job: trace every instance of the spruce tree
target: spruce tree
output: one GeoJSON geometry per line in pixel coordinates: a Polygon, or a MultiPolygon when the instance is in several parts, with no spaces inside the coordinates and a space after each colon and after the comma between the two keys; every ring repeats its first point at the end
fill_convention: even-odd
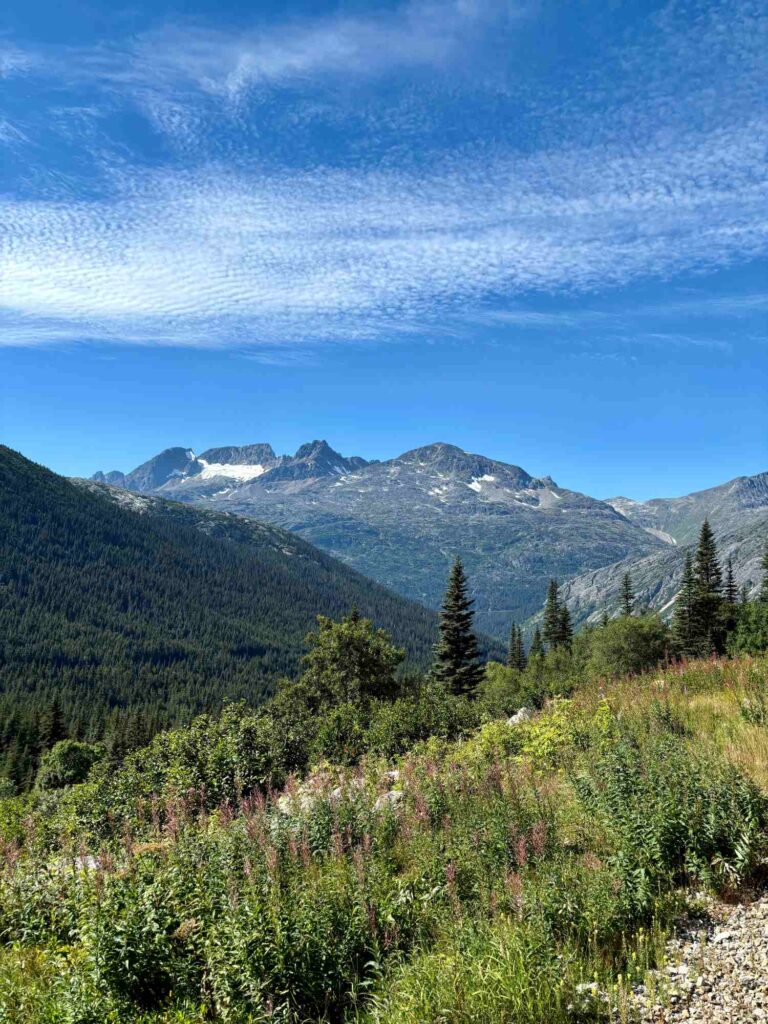
{"type": "Polygon", "coordinates": [[[522,629],[517,624],[513,623],[511,627],[507,663],[508,667],[523,671],[526,666],[526,658],[524,646],[522,629]]]}
{"type": "Polygon", "coordinates": [[[68,734],[61,706],[58,697],[54,696],[40,714],[38,730],[41,751],[49,749],[56,743],[66,738],[68,734]]]}
{"type": "Polygon", "coordinates": [[[723,616],[723,591],[722,572],[719,562],[715,538],[709,522],[705,519],[701,528],[695,560],[696,593],[695,606],[695,629],[701,653],[705,655],[722,651],[724,641],[723,616]]]}
{"type": "Polygon", "coordinates": [[[628,570],[622,578],[620,596],[622,614],[627,617],[632,615],[635,598],[635,593],[631,574],[628,570]]]}
{"type": "Polygon", "coordinates": [[[557,646],[570,650],[573,638],[573,630],[570,613],[566,605],[564,603],[560,606],[559,613],[560,624],[557,646]]]}
{"type": "Polygon", "coordinates": [[[733,606],[737,604],[739,595],[734,573],[733,568],[732,557],[729,555],[726,565],[726,573],[723,594],[724,600],[726,604],[733,606]]]}
{"type": "Polygon", "coordinates": [[[517,625],[512,621],[510,629],[506,665],[511,668],[516,667],[515,661],[516,657],[517,625]]]}
{"type": "Polygon", "coordinates": [[[448,685],[457,694],[473,695],[484,671],[479,660],[479,652],[473,628],[474,612],[472,608],[474,601],[468,596],[466,576],[460,559],[457,556],[452,567],[440,617],[439,638],[435,651],[433,670],[434,677],[448,685]]]}
{"type": "Polygon", "coordinates": [[[531,644],[528,653],[528,660],[544,657],[545,651],[540,627],[536,626],[533,635],[531,644]]]}
{"type": "Polygon", "coordinates": [[[548,650],[552,650],[559,645],[561,636],[562,624],[559,594],[559,588],[557,580],[553,578],[549,582],[543,618],[542,639],[548,650]]]}
{"type": "Polygon", "coordinates": [[[764,551],[761,565],[764,573],[760,589],[758,595],[758,601],[764,604],[768,604],[768,543],[767,543],[764,551]]]}
{"type": "Polygon", "coordinates": [[[723,627],[726,637],[736,629],[738,624],[738,602],[739,594],[733,569],[732,559],[729,555],[726,565],[726,573],[723,594],[723,627]]]}
{"type": "Polygon", "coordinates": [[[694,656],[699,653],[696,625],[696,581],[691,553],[686,551],[681,588],[677,595],[676,600],[672,626],[673,643],[676,651],[679,655],[687,657],[694,656]]]}

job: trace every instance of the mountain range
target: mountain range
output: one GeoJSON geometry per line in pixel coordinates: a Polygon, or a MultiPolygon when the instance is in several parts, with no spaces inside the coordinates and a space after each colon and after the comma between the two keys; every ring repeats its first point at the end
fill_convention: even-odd
{"type": "Polygon", "coordinates": [[[728,542],[742,580],[747,583],[755,576],[751,546],[743,544],[768,514],[768,473],[737,479],[715,488],[682,497],[639,502],[623,496],[602,500],[559,486],[550,476],[534,477],[519,466],[495,460],[438,441],[382,462],[344,456],[320,440],[302,445],[294,455],[277,455],[268,443],[212,448],[198,455],[188,447],[169,448],[130,472],[97,473],[94,479],[130,490],[167,497],[203,508],[232,512],[280,525],[397,592],[436,609],[439,605],[451,559],[460,554],[472,581],[479,627],[494,636],[505,636],[511,620],[523,621],[538,613],[551,576],[569,582],[568,594],[579,622],[589,620],[610,605],[621,574],[629,567],[638,575],[638,594],[656,608],[667,604],[674,592],[685,545],[694,541],[705,515],[728,542]]]}
{"type": "Polygon", "coordinates": [[[169,448],[129,473],[96,474],[98,480],[208,508],[247,515],[283,526],[391,589],[431,607],[439,607],[450,563],[456,554],[462,557],[472,582],[480,628],[498,637],[506,634],[511,619],[524,620],[539,608],[550,577],[570,578],[624,558],[645,556],[664,549],[668,542],[634,522],[610,504],[560,486],[549,477],[534,477],[518,466],[472,454],[445,443],[430,444],[382,462],[342,456],[322,440],[303,445],[293,456],[278,456],[268,444],[212,448],[198,455],[186,447],[169,448]]]}

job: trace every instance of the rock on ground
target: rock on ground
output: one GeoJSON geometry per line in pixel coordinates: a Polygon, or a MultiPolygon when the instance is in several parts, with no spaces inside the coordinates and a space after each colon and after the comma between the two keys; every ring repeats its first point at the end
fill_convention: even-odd
{"type": "Polygon", "coordinates": [[[768,894],[752,902],[733,905],[713,903],[707,919],[689,923],[667,944],[667,967],[658,973],[658,989],[667,995],[655,1004],[641,985],[635,996],[639,1019],[644,1022],[704,1024],[752,1024],[768,1020],[768,894]]]}

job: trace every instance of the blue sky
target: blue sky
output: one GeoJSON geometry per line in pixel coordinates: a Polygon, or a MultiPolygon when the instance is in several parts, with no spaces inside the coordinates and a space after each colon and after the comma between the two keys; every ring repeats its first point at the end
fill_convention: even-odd
{"type": "Polygon", "coordinates": [[[161,448],[269,441],[280,451],[321,435],[346,453],[382,458],[440,438],[520,465],[597,496],[676,494],[768,468],[768,204],[766,142],[768,15],[763,2],[694,3],[516,0],[413,0],[403,3],[67,3],[9,0],[0,37],[0,437],[60,472],[88,474],[97,468],[131,468],[161,448]]]}

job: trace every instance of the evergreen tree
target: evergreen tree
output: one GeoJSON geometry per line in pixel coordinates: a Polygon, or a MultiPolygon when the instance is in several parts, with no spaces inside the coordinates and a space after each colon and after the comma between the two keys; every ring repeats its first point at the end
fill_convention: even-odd
{"type": "Polygon", "coordinates": [[[686,551],[681,587],[676,599],[672,628],[673,643],[677,654],[684,656],[694,656],[699,653],[696,626],[696,581],[691,553],[686,551]]]}
{"type": "Polygon", "coordinates": [[[764,573],[763,578],[758,596],[758,602],[768,604],[768,544],[767,542],[764,552],[761,565],[764,573]]]}
{"type": "Polygon", "coordinates": [[[522,629],[517,624],[513,623],[511,627],[507,663],[508,667],[522,671],[525,669],[527,661],[524,646],[522,629]]]}
{"type": "Polygon", "coordinates": [[[727,638],[738,626],[738,602],[739,594],[733,570],[732,559],[729,555],[726,565],[726,574],[723,593],[723,627],[727,638]]]}
{"type": "Polygon", "coordinates": [[[729,555],[726,565],[726,575],[723,593],[724,601],[731,606],[735,606],[738,602],[738,588],[735,580],[732,559],[729,555]]]}
{"type": "Polygon", "coordinates": [[[635,594],[631,575],[628,570],[622,578],[620,596],[622,614],[625,616],[632,616],[635,594]]]}
{"type": "Polygon", "coordinates": [[[552,650],[559,645],[562,628],[562,623],[559,593],[559,586],[557,580],[553,578],[549,582],[543,618],[542,639],[548,650],[552,650]]]}
{"type": "Polygon", "coordinates": [[[39,741],[41,750],[50,749],[53,745],[67,737],[67,731],[60,702],[57,696],[54,696],[41,713],[38,728],[39,741]]]}
{"type": "Polygon", "coordinates": [[[479,652],[473,628],[474,612],[472,608],[474,601],[468,596],[466,576],[460,559],[457,557],[452,567],[440,617],[439,638],[435,651],[433,676],[446,684],[457,694],[472,695],[482,676],[483,669],[479,661],[479,652]]]}
{"type": "Polygon", "coordinates": [[[573,638],[573,630],[570,613],[564,602],[560,607],[559,612],[559,617],[560,621],[558,639],[556,646],[570,650],[573,638]]]}
{"type": "Polygon", "coordinates": [[[521,672],[526,670],[527,665],[527,657],[525,649],[524,638],[522,627],[518,627],[518,642],[517,646],[518,656],[518,668],[521,672]]]}
{"type": "Polygon", "coordinates": [[[533,635],[531,644],[528,653],[528,661],[543,657],[545,652],[542,636],[540,628],[536,625],[533,635]]]}
{"type": "Polygon", "coordinates": [[[706,518],[701,527],[695,561],[696,594],[695,605],[695,631],[701,653],[707,656],[714,651],[722,651],[724,642],[723,615],[723,594],[722,571],[719,563],[714,534],[706,518]]]}

